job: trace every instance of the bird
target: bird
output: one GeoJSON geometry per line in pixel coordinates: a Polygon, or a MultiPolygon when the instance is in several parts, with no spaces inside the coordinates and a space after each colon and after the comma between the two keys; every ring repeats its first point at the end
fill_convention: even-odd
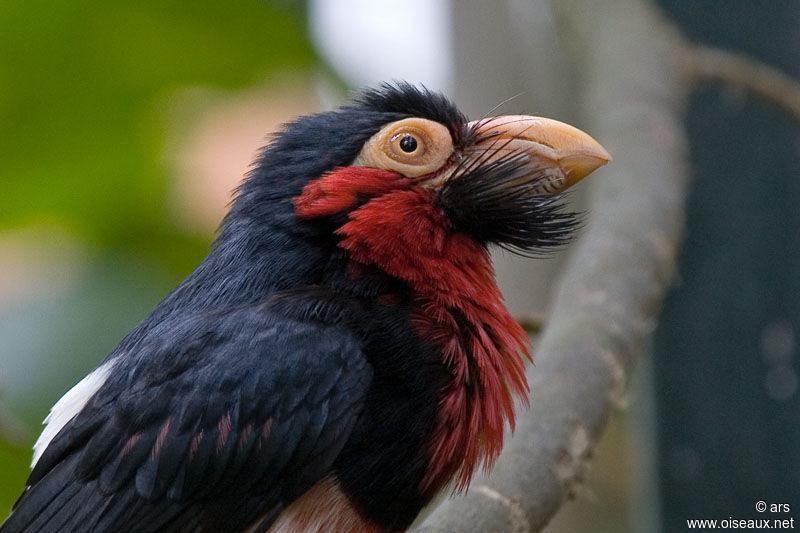
{"type": "Polygon", "coordinates": [[[488,252],[496,245],[526,256],[539,257],[569,242],[582,223],[582,214],[570,212],[563,191],[609,161],[611,155],[587,133],[556,120],[525,115],[494,116],[471,121],[445,96],[422,86],[396,81],[360,91],[348,106],[295,119],[272,137],[239,187],[206,258],[133,329],[100,364],[52,407],[34,450],[31,474],[0,531],[7,533],[45,531],[99,531],[398,532],[406,530],[437,494],[465,490],[477,468],[489,468],[502,450],[505,429],[514,427],[515,405],[527,403],[526,361],[531,358],[528,337],[504,305],[488,252]]]}

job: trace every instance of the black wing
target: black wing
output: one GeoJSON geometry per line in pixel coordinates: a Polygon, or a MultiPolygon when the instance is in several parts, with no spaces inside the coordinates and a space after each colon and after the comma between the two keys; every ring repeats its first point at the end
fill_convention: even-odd
{"type": "Polygon", "coordinates": [[[161,323],[117,359],[108,379],[82,410],[56,435],[34,467],[25,490],[2,529],[3,533],[22,531],[89,531],[236,530],[263,516],[267,525],[284,507],[327,473],[346,441],[360,413],[372,375],[356,341],[343,328],[303,323],[282,319],[263,307],[249,307],[223,313],[206,313],[173,318],[161,323]]]}

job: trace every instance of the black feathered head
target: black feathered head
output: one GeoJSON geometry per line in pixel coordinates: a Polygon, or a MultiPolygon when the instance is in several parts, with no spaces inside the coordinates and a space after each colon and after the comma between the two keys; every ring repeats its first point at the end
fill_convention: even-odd
{"type": "Polygon", "coordinates": [[[453,230],[463,232],[482,244],[497,244],[528,253],[536,253],[566,242],[577,224],[575,215],[564,211],[559,193],[612,159],[606,150],[592,138],[576,128],[554,120],[522,115],[494,117],[471,122],[444,96],[403,82],[364,91],[353,104],[338,110],[302,118],[286,127],[263,152],[256,171],[241,189],[240,196],[296,197],[297,214],[307,219],[346,213],[396,187],[416,186],[431,192],[431,200],[447,215],[453,230]],[[381,171],[382,178],[363,169],[381,171]]]}

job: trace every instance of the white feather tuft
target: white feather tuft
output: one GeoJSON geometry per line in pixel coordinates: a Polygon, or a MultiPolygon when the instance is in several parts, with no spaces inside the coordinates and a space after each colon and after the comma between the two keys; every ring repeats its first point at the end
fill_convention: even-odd
{"type": "Polygon", "coordinates": [[[55,403],[43,422],[45,427],[33,447],[34,452],[31,467],[33,468],[51,441],[68,422],[82,410],[89,400],[105,382],[113,366],[114,360],[103,363],[74,386],[55,403]]]}

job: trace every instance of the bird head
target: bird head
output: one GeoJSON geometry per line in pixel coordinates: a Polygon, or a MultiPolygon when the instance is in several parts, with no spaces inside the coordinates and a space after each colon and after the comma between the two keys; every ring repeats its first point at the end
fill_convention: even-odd
{"type": "Polygon", "coordinates": [[[355,105],[332,112],[305,118],[289,126],[265,154],[264,160],[274,166],[276,154],[302,169],[306,158],[309,162],[298,183],[304,188],[294,199],[296,214],[305,220],[351,213],[374,199],[399,190],[412,189],[423,192],[429,203],[442,212],[450,230],[468,235],[480,244],[497,244],[525,253],[537,253],[565,243],[574,232],[577,222],[576,214],[565,212],[561,192],[611,160],[607,151],[587,134],[571,126],[551,119],[522,115],[501,116],[470,121],[442,95],[402,83],[364,92],[355,105]],[[316,140],[314,148],[307,144],[309,137],[316,140]]]}

